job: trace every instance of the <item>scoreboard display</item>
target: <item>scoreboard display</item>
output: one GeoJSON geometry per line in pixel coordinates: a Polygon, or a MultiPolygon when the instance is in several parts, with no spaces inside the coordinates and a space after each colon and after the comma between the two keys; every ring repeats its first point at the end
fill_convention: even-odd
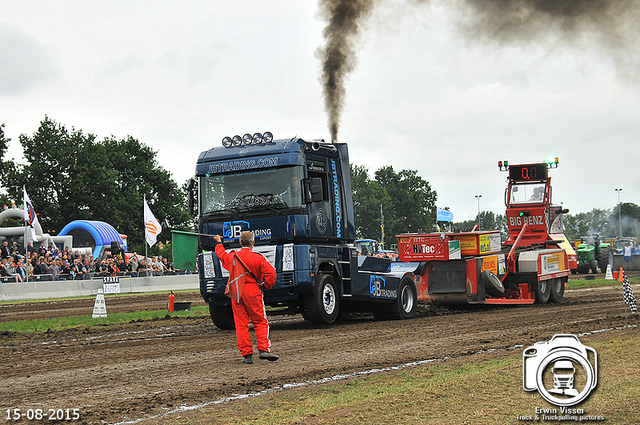
{"type": "Polygon", "coordinates": [[[547,168],[545,163],[539,163],[541,164],[521,165],[511,165],[509,168],[509,176],[510,180],[515,181],[521,181],[538,180],[542,179],[547,178],[547,168]]]}

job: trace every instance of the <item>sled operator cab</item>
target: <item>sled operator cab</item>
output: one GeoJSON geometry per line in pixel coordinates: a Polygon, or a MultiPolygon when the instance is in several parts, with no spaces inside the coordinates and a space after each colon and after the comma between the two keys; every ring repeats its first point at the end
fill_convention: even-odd
{"type": "Polygon", "coordinates": [[[568,213],[568,209],[564,209],[560,206],[552,204],[552,189],[549,171],[558,167],[559,161],[557,157],[541,163],[510,165],[508,161],[498,161],[498,167],[501,171],[508,171],[508,183],[505,193],[506,217],[509,231],[509,235],[503,246],[512,246],[520,235],[519,245],[524,246],[558,246],[566,251],[570,270],[577,271],[577,259],[576,252],[564,235],[563,214],[568,213]],[[526,231],[520,234],[526,223],[526,231]]]}

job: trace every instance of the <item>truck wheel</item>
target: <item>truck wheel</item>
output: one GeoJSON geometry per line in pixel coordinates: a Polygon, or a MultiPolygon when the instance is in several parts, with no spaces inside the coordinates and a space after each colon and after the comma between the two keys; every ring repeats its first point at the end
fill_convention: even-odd
{"type": "Polygon", "coordinates": [[[405,276],[401,281],[398,289],[397,304],[398,315],[400,319],[409,319],[415,317],[417,304],[417,293],[414,281],[409,276],[405,276]]]}
{"type": "Polygon", "coordinates": [[[209,310],[212,321],[218,328],[227,330],[235,328],[235,324],[231,305],[215,306],[210,303],[209,306],[209,310]]]}
{"type": "Polygon", "coordinates": [[[338,292],[332,276],[327,274],[323,274],[318,276],[315,283],[315,293],[305,297],[305,304],[306,316],[312,323],[321,324],[328,324],[332,323],[337,319],[340,307],[340,302],[338,292]]]}
{"type": "Polygon", "coordinates": [[[598,273],[598,262],[595,260],[591,260],[589,264],[591,271],[591,273],[596,274],[598,273]]]}
{"type": "Polygon", "coordinates": [[[550,297],[551,289],[551,285],[548,279],[542,281],[538,281],[538,288],[535,295],[535,302],[539,304],[543,304],[547,303],[550,297]]]}
{"type": "Polygon", "coordinates": [[[610,263],[610,257],[612,256],[611,252],[611,248],[612,247],[608,246],[606,247],[602,247],[599,249],[597,261],[599,267],[602,272],[606,272],[607,271],[607,267],[610,263]]]}
{"type": "Polygon", "coordinates": [[[552,280],[551,284],[550,301],[555,303],[559,303],[562,299],[564,294],[565,286],[565,280],[561,278],[557,278],[552,280]]]}
{"type": "Polygon", "coordinates": [[[578,270],[577,268],[578,273],[583,274],[585,274],[589,272],[589,268],[590,268],[589,264],[584,264],[584,263],[578,265],[578,270]]]}
{"type": "Polygon", "coordinates": [[[504,287],[502,283],[498,277],[490,270],[484,270],[481,275],[482,280],[485,286],[485,290],[487,294],[494,298],[499,298],[503,296],[504,292],[504,287]]]}

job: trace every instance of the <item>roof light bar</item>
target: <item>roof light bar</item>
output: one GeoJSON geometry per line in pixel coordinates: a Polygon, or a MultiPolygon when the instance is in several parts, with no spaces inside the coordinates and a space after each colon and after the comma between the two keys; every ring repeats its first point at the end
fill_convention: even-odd
{"type": "Polygon", "coordinates": [[[500,171],[508,171],[509,167],[509,165],[508,161],[504,160],[506,161],[498,161],[498,166],[500,171]]]}
{"type": "Polygon", "coordinates": [[[273,134],[270,132],[265,132],[264,134],[258,133],[251,134],[247,133],[242,136],[238,135],[233,136],[233,138],[227,136],[222,139],[222,146],[226,148],[253,145],[259,145],[265,143],[273,143],[273,134]]]}

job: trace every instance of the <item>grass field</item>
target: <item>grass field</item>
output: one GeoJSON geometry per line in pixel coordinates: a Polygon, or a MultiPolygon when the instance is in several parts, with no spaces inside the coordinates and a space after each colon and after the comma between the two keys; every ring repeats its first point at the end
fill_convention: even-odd
{"type": "MultiPolygon", "coordinates": [[[[589,288],[606,286],[610,286],[623,285],[617,280],[597,279],[591,280],[587,280],[583,278],[576,278],[570,279],[567,283],[567,289],[574,289],[589,288]]],[[[632,284],[640,284],[640,277],[632,277],[627,280],[632,284]]]]}
{"type": "Polygon", "coordinates": [[[188,311],[175,311],[171,313],[164,309],[160,310],[113,313],[108,313],[107,317],[92,318],[92,315],[71,316],[60,318],[29,320],[23,320],[11,322],[0,323],[0,332],[4,331],[24,333],[39,332],[45,332],[48,330],[61,330],[79,327],[84,327],[108,325],[121,324],[137,321],[151,320],[165,317],[169,314],[174,317],[208,316],[208,306],[197,306],[188,311]]]}

